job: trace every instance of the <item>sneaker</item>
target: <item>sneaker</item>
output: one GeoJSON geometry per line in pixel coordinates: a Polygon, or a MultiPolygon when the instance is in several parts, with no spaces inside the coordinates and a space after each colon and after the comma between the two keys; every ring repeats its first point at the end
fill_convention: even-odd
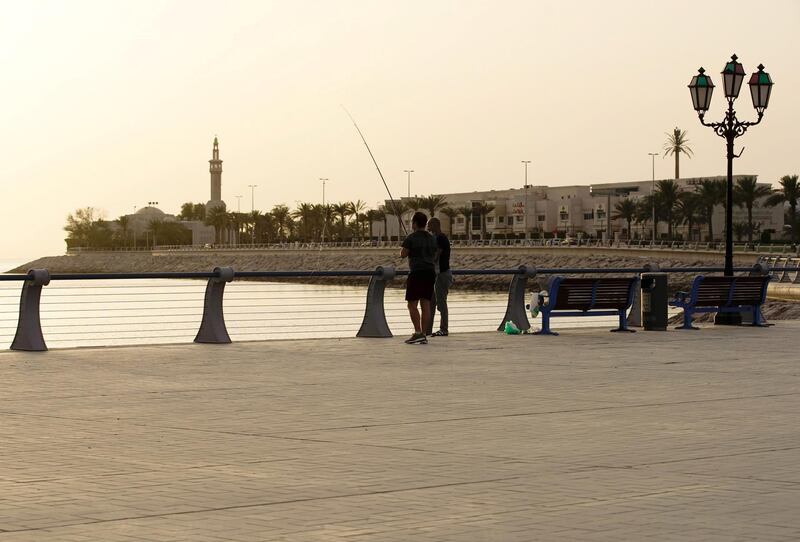
{"type": "Polygon", "coordinates": [[[449,334],[447,330],[440,329],[432,334],[431,336],[436,337],[441,337],[448,336],[448,334],[449,334]]]}
{"type": "Polygon", "coordinates": [[[414,333],[410,338],[405,341],[406,344],[427,344],[427,340],[426,336],[422,333],[414,333]]]}

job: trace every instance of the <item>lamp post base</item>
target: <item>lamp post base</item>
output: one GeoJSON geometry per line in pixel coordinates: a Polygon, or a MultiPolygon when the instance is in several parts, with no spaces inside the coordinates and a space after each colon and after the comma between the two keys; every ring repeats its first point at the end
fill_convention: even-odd
{"type": "Polygon", "coordinates": [[[741,313],[737,312],[723,312],[715,314],[714,325],[741,325],[742,321],[741,313]]]}

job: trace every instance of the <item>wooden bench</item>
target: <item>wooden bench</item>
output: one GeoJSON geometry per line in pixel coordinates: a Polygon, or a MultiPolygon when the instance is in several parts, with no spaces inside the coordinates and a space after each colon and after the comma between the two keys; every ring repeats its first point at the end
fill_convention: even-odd
{"type": "Polygon", "coordinates": [[[549,303],[541,307],[542,321],[542,329],[535,334],[554,335],[559,335],[550,329],[550,318],[558,316],[588,316],[619,315],[619,327],[610,331],[622,331],[635,332],[628,328],[626,312],[633,302],[635,291],[639,282],[637,277],[624,278],[566,278],[562,276],[556,276],[551,279],[549,287],[549,303]]]}
{"type": "Polygon", "coordinates": [[[675,298],[669,305],[684,309],[684,324],[675,329],[700,329],[691,325],[693,320],[692,315],[696,313],[721,312],[752,312],[752,325],[762,327],[767,325],[762,321],[760,306],[766,301],[767,286],[770,279],[769,275],[744,277],[716,276],[712,277],[700,275],[695,278],[693,282],[691,292],[677,292],[675,298]]]}

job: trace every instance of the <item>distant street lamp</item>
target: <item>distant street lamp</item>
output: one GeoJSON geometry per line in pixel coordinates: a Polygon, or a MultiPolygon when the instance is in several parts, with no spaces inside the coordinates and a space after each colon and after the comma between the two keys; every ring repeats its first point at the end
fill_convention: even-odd
{"type": "MultiPolygon", "coordinates": [[[[735,53],[722,71],[725,95],[728,102],[728,108],[723,122],[705,123],[704,116],[709,108],[714,86],[709,76],[705,75],[705,70],[701,67],[688,85],[694,106],[702,125],[713,128],[716,134],[726,140],[727,154],[727,190],[726,205],[725,276],[733,276],[733,228],[732,223],[733,201],[733,159],[742,156],[734,154],[734,140],[744,134],[750,126],[759,124],[768,105],[773,83],[768,73],[763,71],[764,66],[759,63],[758,70],[750,76],[749,84],[753,105],[757,113],[757,120],[753,122],[742,122],[737,119],[733,105],[739,94],[745,74],[742,64],[737,61],[735,53]]],[[[715,323],[730,324],[737,323],[741,318],[740,313],[718,313],[715,323]]]]}
{"type": "Polygon", "coordinates": [[[523,223],[525,239],[529,238],[528,237],[527,217],[528,211],[528,164],[532,162],[529,160],[520,161],[524,164],[525,177],[524,178],[524,197],[525,195],[523,218],[523,223]]]}
{"type": "Polygon", "coordinates": [[[325,228],[327,221],[327,212],[325,208],[326,203],[325,194],[325,185],[329,178],[319,178],[322,182],[322,200],[323,226],[321,234],[321,243],[325,242],[324,234],[325,236],[325,228]]]}
{"type": "Polygon", "coordinates": [[[415,170],[404,170],[405,173],[407,173],[407,181],[408,185],[407,192],[407,196],[410,197],[410,185],[411,173],[415,172],[413,171],[415,170]]]}
{"type": "Polygon", "coordinates": [[[249,185],[247,186],[251,188],[251,212],[255,211],[254,210],[254,188],[258,186],[259,185],[249,185]]]}
{"type": "Polygon", "coordinates": [[[652,160],[652,187],[651,191],[652,209],[652,217],[653,227],[652,240],[654,244],[656,240],[656,212],[655,189],[654,160],[654,158],[660,154],[658,153],[648,153],[652,160]]]}
{"type": "Polygon", "coordinates": [[[326,202],[325,191],[326,181],[330,180],[327,178],[319,178],[320,181],[322,181],[322,203],[324,207],[326,202]]]}
{"type": "Polygon", "coordinates": [[[244,196],[240,195],[236,195],[235,197],[237,198],[237,212],[241,212],[241,198],[244,196]]]}

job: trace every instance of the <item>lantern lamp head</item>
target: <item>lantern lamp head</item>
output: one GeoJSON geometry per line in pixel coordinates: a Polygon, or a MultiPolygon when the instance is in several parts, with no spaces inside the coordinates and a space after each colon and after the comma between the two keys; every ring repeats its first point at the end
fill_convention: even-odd
{"type": "Polygon", "coordinates": [[[725,96],[728,98],[735,99],[738,97],[745,74],[742,64],[737,61],[738,57],[734,54],[721,73],[723,75],[725,96]]]}
{"type": "Polygon", "coordinates": [[[762,115],[767,107],[770,99],[771,89],[773,83],[769,74],[763,71],[764,67],[761,63],[758,67],[758,71],[753,73],[749,81],[749,85],[754,108],[762,115]]]}
{"type": "Polygon", "coordinates": [[[714,86],[709,76],[705,75],[705,71],[702,67],[698,69],[698,74],[694,76],[688,86],[691,94],[694,109],[702,116],[709,108],[714,86]]]}

